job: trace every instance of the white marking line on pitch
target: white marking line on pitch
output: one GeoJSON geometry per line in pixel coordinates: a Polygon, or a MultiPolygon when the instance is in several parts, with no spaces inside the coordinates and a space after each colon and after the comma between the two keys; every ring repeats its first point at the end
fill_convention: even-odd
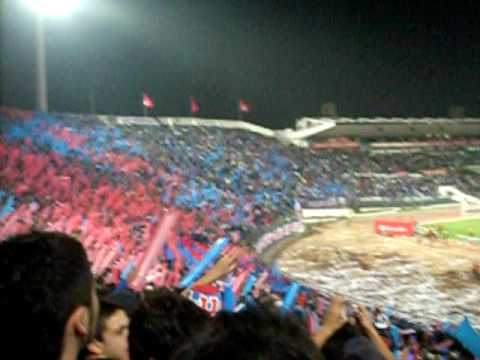
{"type": "Polygon", "coordinates": [[[476,219],[480,221],[480,218],[477,216],[468,216],[466,217],[448,218],[441,220],[437,220],[425,222],[422,222],[419,224],[424,225],[432,225],[442,223],[448,223],[466,220],[476,220],[476,219]]]}

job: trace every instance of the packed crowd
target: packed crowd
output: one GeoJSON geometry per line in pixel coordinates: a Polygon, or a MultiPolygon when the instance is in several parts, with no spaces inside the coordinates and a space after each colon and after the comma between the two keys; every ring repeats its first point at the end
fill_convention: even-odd
{"type": "Polygon", "coordinates": [[[438,185],[449,185],[458,187],[469,193],[480,178],[478,174],[472,173],[459,172],[459,169],[467,165],[471,166],[480,164],[479,150],[462,147],[456,149],[431,147],[417,152],[406,151],[389,154],[375,154],[369,156],[371,173],[395,175],[379,181],[371,178],[366,183],[365,178],[356,183],[360,185],[357,189],[368,196],[390,197],[388,194],[395,194],[399,197],[420,197],[425,196],[436,197],[438,185]]]}
{"type": "MultiPolygon", "coordinates": [[[[297,288],[284,275],[261,264],[248,248],[243,246],[249,234],[265,231],[277,221],[293,217],[293,199],[321,199],[376,195],[393,198],[408,194],[434,194],[435,185],[427,179],[421,181],[407,176],[391,183],[357,176],[356,173],[383,173],[400,169],[381,167],[382,161],[359,153],[333,151],[321,153],[284,146],[275,141],[242,131],[185,127],[158,126],[154,130],[136,125],[123,128],[106,126],[94,118],[80,119],[71,115],[51,116],[24,114],[3,114],[0,123],[0,240],[37,229],[75,235],[82,243],[94,273],[101,283],[106,304],[102,309],[95,340],[88,345],[89,359],[109,347],[102,334],[110,317],[127,307],[123,295],[139,306],[132,314],[130,330],[140,331],[137,339],[132,335],[130,341],[131,359],[164,358],[185,342],[185,353],[178,358],[219,357],[231,351],[243,359],[252,356],[269,358],[307,358],[311,355],[286,356],[300,350],[311,351],[313,358],[322,352],[327,358],[340,357],[338,344],[329,347],[325,343],[346,321],[344,301],[337,300],[328,308],[328,300],[305,287],[297,288]],[[201,265],[218,239],[226,237],[230,240],[224,251],[228,254],[215,265],[205,264],[203,277],[186,285],[181,281],[201,265]],[[277,341],[285,342],[298,325],[296,321],[306,324],[311,335],[291,339],[293,348],[280,350],[278,357],[269,357],[263,352],[277,347],[273,334],[284,331],[277,341]],[[250,333],[263,327],[266,333],[255,335],[259,342],[244,354],[240,350],[250,333]],[[292,312],[296,319],[286,319],[277,314],[270,302],[292,312]],[[213,320],[197,310],[193,310],[186,298],[213,314],[223,309],[213,320]],[[171,337],[170,350],[162,352],[157,336],[171,337]],[[152,287],[165,290],[144,293],[152,287]],[[121,297],[123,306],[111,300],[121,297]],[[225,335],[215,337],[220,328],[225,335]]],[[[390,350],[383,347],[377,336],[383,336],[395,352],[405,354],[464,352],[462,347],[440,328],[424,334],[411,325],[395,321],[385,328],[372,326],[365,311],[361,308],[354,313],[363,331],[384,357],[391,356],[390,350]]],[[[403,171],[419,171],[419,161],[407,166],[403,171]]],[[[446,166],[449,160],[440,156],[439,162],[428,166],[446,166]]],[[[344,333],[352,339],[359,329],[353,327],[344,333]]],[[[63,313],[56,323],[66,320],[72,313],[63,313]]],[[[0,286],[2,292],[10,289],[6,286],[0,286]]],[[[394,160],[384,162],[393,166],[394,160]]]]}
{"type": "MultiPolygon", "coordinates": [[[[229,284],[225,285],[221,301],[225,303],[224,310],[212,315],[194,303],[185,293],[191,290],[187,288],[170,289],[163,287],[137,292],[127,289],[96,286],[86,252],[80,242],[64,233],[34,232],[14,236],[0,243],[0,315],[4,323],[0,331],[3,353],[22,359],[32,358],[47,359],[116,359],[120,360],[177,359],[321,359],[408,359],[437,358],[474,359],[473,355],[454,339],[458,329],[448,336],[449,330],[440,325],[425,333],[412,328],[400,329],[380,311],[369,312],[363,305],[351,306],[342,298],[334,297],[328,305],[320,300],[312,304],[307,296],[292,297],[292,286],[283,300],[280,311],[270,296],[254,295],[234,300],[236,307],[230,307],[229,284]],[[314,317],[304,317],[308,310],[314,317]],[[294,307],[285,306],[290,301],[294,307]],[[312,319],[319,320],[312,325],[312,319]]],[[[232,250],[219,260],[210,271],[193,284],[193,289],[209,284],[232,270],[238,260],[238,251],[232,250]]],[[[475,350],[479,344],[466,344],[475,350]]]]}

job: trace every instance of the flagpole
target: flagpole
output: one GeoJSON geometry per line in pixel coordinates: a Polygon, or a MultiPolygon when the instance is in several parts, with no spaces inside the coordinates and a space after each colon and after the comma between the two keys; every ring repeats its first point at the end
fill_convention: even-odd
{"type": "Polygon", "coordinates": [[[143,106],[143,116],[146,117],[148,116],[148,110],[146,106],[143,106]]]}

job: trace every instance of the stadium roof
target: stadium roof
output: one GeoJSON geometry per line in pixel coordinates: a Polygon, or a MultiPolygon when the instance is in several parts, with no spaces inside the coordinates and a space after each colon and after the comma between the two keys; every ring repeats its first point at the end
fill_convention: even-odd
{"type": "Polygon", "coordinates": [[[303,118],[297,121],[297,130],[302,130],[317,127],[322,124],[335,124],[333,126],[324,131],[320,131],[310,135],[310,137],[321,138],[337,137],[362,138],[377,138],[420,137],[441,135],[460,136],[470,137],[473,136],[480,136],[480,118],[389,118],[377,117],[375,118],[303,118]]]}

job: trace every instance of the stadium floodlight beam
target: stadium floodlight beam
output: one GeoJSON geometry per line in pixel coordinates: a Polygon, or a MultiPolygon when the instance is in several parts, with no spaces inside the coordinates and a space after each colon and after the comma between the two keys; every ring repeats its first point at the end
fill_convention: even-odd
{"type": "Polygon", "coordinates": [[[39,16],[53,18],[66,17],[72,14],[79,9],[81,4],[81,0],[24,0],[26,6],[39,15],[39,16]]]}
{"type": "Polygon", "coordinates": [[[47,68],[46,63],[45,41],[44,24],[44,18],[60,18],[69,16],[79,9],[82,0],[24,0],[25,5],[31,10],[36,13],[36,88],[36,100],[37,110],[48,112],[47,68]]]}

